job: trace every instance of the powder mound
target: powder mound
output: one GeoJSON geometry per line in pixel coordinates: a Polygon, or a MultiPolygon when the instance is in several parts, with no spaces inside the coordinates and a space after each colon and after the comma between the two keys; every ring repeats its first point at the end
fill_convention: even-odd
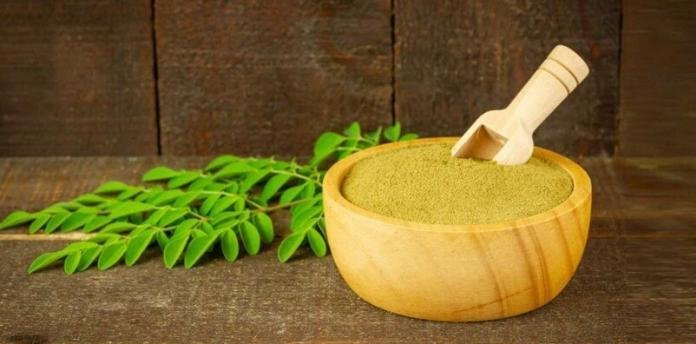
{"type": "Polygon", "coordinates": [[[423,223],[440,224],[477,224],[492,223],[535,215],[552,208],[566,200],[574,189],[571,176],[559,166],[533,156],[526,164],[513,166],[500,165],[490,161],[454,158],[450,156],[450,146],[444,143],[404,148],[380,154],[357,162],[343,182],[342,193],[349,201],[362,208],[391,217],[423,223]]]}

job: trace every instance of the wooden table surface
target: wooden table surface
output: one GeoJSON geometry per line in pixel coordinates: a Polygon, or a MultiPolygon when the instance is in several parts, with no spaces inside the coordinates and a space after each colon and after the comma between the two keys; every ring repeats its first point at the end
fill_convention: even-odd
{"type": "MultiPolygon", "coordinates": [[[[0,342],[17,343],[82,342],[182,343],[201,342],[490,342],[696,342],[696,158],[638,159],[611,160],[594,158],[580,161],[592,177],[594,198],[590,237],[581,265],[568,286],[553,302],[534,312],[504,320],[479,323],[440,323],[411,319],[385,312],[364,302],[348,289],[335,269],[331,258],[302,257],[284,265],[276,261],[274,248],[231,264],[217,257],[191,270],[164,268],[158,250],[152,250],[151,257],[131,268],[122,265],[103,273],[94,269],[68,277],[58,268],[28,276],[24,270],[38,253],[64,246],[64,241],[22,235],[26,229],[0,232],[0,342]]],[[[135,183],[142,172],[160,162],[179,167],[200,167],[207,158],[0,158],[0,217],[19,207],[31,211],[90,190],[105,180],[118,179],[135,183]]]]}

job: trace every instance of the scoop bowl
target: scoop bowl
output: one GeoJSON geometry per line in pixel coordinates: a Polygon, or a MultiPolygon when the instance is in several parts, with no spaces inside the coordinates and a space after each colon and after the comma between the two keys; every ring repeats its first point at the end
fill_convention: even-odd
{"type": "Polygon", "coordinates": [[[443,321],[478,321],[504,318],[528,312],[548,303],[562,291],[572,277],[582,257],[588,234],[591,204],[591,183],[588,175],[579,165],[556,153],[536,147],[533,155],[556,164],[568,172],[574,184],[570,197],[557,206],[538,215],[490,224],[472,225],[447,225],[419,223],[388,217],[360,208],[344,198],[341,192],[342,182],[354,165],[361,160],[382,153],[406,147],[434,144],[454,144],[458,138],[431,138],[380,145],[352,155],[340,161],[329,169],[323,181],[323,198],[328,240],[334,261],[341,275],[352,290],[364,300],[377,307],[399,314],[416,318],[443,321]]]}

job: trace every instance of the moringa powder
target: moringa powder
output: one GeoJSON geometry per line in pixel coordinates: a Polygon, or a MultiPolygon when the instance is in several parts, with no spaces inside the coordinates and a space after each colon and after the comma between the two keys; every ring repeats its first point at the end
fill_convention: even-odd
{"type": "Polygon", "coordinates": [[[423,223],[440,224],[476,224],[491,223],[535,215],[550,209],[566,200],[572,192],[573,183],[569,174],[560,167],[534,156],[525,164],[513,166],[499,165],[491,161],[455,158],[450,155],[450,144],[432,144],[405,148],[380,154],[357,162],[346,177],[342,186],[342,193],[349,201],[362,208],[391,217],[423,223]]]}

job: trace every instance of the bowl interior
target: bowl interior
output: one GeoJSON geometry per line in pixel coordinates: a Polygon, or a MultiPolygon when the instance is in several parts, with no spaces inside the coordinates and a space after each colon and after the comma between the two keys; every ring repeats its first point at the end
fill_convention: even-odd
{"type": "Polygon", "coordinates": [[[439,138],[429,138],[410,141],[385,144],[370,148],[352,155],[338,162],[331,167],[324,178],[324,197],[331,198],[340,206],[345,208],[358,216],[393,224],[413,230],[446,232],[506,230],[517,227],[516,222],[521,221],[528,223],[542,222],[570,211],[575,211],[576,205],[580,203],[585,199],[590,196],[591,184],[589,177],[582,167],[564,156],[542,148],[535,147],[533,155],[557,165],[564,169],[571,177],[573,182],[573,190],[567,199],[553,208],[536,215],[493,223],[481,224],[452,225],[421,223],[385,216],[357,206],[346,199],[341,192],[341,186],[347,174],[356,163],[363,159],[386,152],[407,147],[446,143],[454,145],[458,138],[454,137],[443,137],[439,138]]]}

